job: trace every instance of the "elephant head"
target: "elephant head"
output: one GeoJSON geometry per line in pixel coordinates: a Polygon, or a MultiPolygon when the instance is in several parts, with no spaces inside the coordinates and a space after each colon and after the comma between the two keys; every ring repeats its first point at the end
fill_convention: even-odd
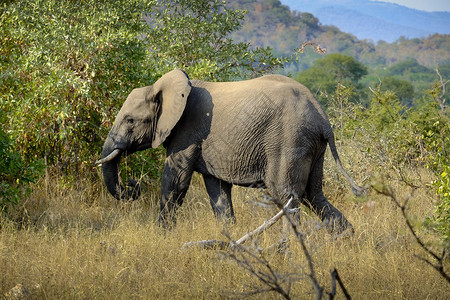
{"type": "Polygon", "coordinates": [[[183,114],[191,88],[191,84],[187,75],[183,70],[177,69],[162,76],[154,85],[135,89],[130,93],[119,112],[104,144],[101,159],[95,164],[101,164],[104,180],[108,190],[115,198],[126,200],[130,198],[136,199],[139,195],[139,186],[132,180],[127,185],[133,188],[127,190],[119,184],[118,168],[121,155],[128,155],[151,147],[156,148],[165,141],[183,114]]]}

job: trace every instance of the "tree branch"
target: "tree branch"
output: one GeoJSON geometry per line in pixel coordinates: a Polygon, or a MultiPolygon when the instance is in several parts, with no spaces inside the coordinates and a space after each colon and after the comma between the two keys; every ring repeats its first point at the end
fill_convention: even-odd
{"type": "Polygon", "coordinates": [[[444,82],[444,80],[438,68],[438,66],[436,66],[435,70],[439,78],[439,81],[441,85],[441,89],[442,91],[441,95],[437,97],[439,104],[441,108],[442,113],[444,113],[446,108],[446,101],[445,97],[446,89],[446,85],[450,80],[448,80],[444,82]]]}
{"type": "Polygon", "coordinates": [[[445,248],[440,256],[439,255],[426,246],[424,242],[420,238],[415,231],[411,223],[408,218],[406,211],[406,205],[408,198],[405,202],[405,204],[401,204],[390,187],[383,185],[382,189],[377,188],[376,186],[372,185],[372,188],[378,193],[389,197],[400,210],[407,226],[409,230],[415,239],[417,243],[421,246],[422,249],[434,258],[437,262],[437,264],[434,264],[428,260],[419,256],[415,255],[414,256],[427,263],[440,273],[441,276],[446,279],[449,284],[450,282],[450,275],[446,273],[443,267],[443,262],[445,255],[445,248]]]}
{"type": "Polygon", "coordinates": [[[336,295],[336,281],[337,281],[346,298],[347,299],[351,299],[351,297],[348,292],[343,283],[338,273],[337,269],[333,269],[335,270],[331,271],[332,286],[332,290],[329,294],[328,292],[329,298],[330,299],[334,299],[336,295]]]}
{"type": "Polygon", "coordinates": [[[236,241],[227,242],[223,241],[211,240],[206,240],[190,242],[186,242],[181,248],[186,248],[196,246],[206,249],[216,249],[223,250],[227,248],[233,248],[244,243],[251,238],[260,234],[273,225],[284,215],[287,213],[291,213],[297,211],[297,209],[288,209],[289,205],[292,203],[293,199],[292,197],[283,208],[276,215],[269,220],[264,222],[263,224],[251,232],[246,234],[236,241]]]}

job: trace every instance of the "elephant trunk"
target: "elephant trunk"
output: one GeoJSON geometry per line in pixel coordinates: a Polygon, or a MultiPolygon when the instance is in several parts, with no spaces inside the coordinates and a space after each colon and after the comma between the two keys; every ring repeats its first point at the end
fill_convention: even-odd
{"type": "MultiPolygon", "coordinates": [[[[119,200],[127,200],[132,199],[134,200],[138,198],[140,194],[140,185],[136,181],[131,179],[127,181],[127,185],[128,189],[124,188],[119,181],[118,169],[121,157],[121,153],[117,153],[113,159],[108,159],[102,163],[102,168],[103,178],[106,186],[110,194],[119,200]]],[[[102,160],[110,156],[113,152],[117,150],[114,146],[111,140],[108,138],[105,142],[102,153],[102,160]]]]}

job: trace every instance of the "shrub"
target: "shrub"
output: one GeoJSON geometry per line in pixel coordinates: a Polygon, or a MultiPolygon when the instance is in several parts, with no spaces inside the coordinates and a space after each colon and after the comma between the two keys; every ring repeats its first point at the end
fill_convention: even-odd
{"type": "Polygon", "coordinates": [[[41,157],[50,165],[54,165],[66,173],[73,172],[88,168],[101,149],[101,142],[119,105],[134,86],[150,83],[153,79],[144,63],[146,47],[144,43],[136,38],[142,29],[141,11],[149,7],[152,1],[125,0],[116,2],[104,1],[47,1],[20,1],[3,4],[0,20],[0,71],[0,103],[7,116],[6,125],[10,131],[12,139],[17,140],[17,149],[29,162],[41,157]]]}
{"type": "Polygon", "coordinates": [[[353,89],[339,85],[329,99],[329,105],[328,109],[331,123],[335,125],[336,139],[344,140],[354,139],[358,133],[357,139],[366,146],[365,154],[370,166],[374,166],[376,171],[384,172],[390,169],[401,170],[406,166],[429,168],[435,173],[436,178],[429,186],[436,194],[438,199],[435,214],[426,223],[439,233],[448,247],[450,243],[450,196],[449,175],[450,171],[448,161],[450,145],[450,119],[439,97],[442,85],[434,84],[432,88],[425,93],[418,107],[412,107],[408,109],[401,104],[397,95],[391,91],[382,91],[379,87],[372,90],[371,105],[367,108],[349,101],[353,89]]]}
{"type": "Polygon", "coordinates": [[[21,198],[27,195],[30,191],[29,184],[34,182],[42,172],[43,168],[43,162],[39,160],[29,163],[24,161],[19,153],[14,148],[13,142],[0,125],[0,127],[0,196],[0,211],[7,210],[9,206],[13,206],[18,203],[21,198]]]}
{"type": "Polygon", "coordinates": [[[184,68],[198,79],[228,79],[236,76],[249,77],[254,71],[258,74],[282,65],[283,61],[273,57],[270,49],[250,49],[250,45],[245,43],[235,43],[227,37],[230,32],[237,30],[244,15],[243,11],[228,9],[221,1],[156,1],[152,0],[88,1],[20,0],[2,4],[0,18],[0,104],[6,115],[5,126],[9,131],[12,139],[17,141],[17,150],[28,162],[42,157],[47,164],[66,174],[78,176],[80,172],[87,172],[93,169],[92,162],[98,159],[103,141],[122,103],[133,88],[151,84],[165,72],[174,68],[184,68]],[[215,37],[214,42],[208,43],[211,36],[215,37]]]}

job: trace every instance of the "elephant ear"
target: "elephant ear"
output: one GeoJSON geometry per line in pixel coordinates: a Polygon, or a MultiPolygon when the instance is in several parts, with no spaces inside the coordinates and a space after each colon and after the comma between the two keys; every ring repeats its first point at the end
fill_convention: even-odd
{"type": "Polygon", "coordinates": [[[160,105],[159,110],[159,117],[156,126],[152,143],[152,147],[156,148],[165,141],[181,117],[185,108],[188,96],[191,89],[191,84],[187,75],[182,69],[177,69],[163,75],[153,86],[154,93],[159,96],[160,105]]]}

